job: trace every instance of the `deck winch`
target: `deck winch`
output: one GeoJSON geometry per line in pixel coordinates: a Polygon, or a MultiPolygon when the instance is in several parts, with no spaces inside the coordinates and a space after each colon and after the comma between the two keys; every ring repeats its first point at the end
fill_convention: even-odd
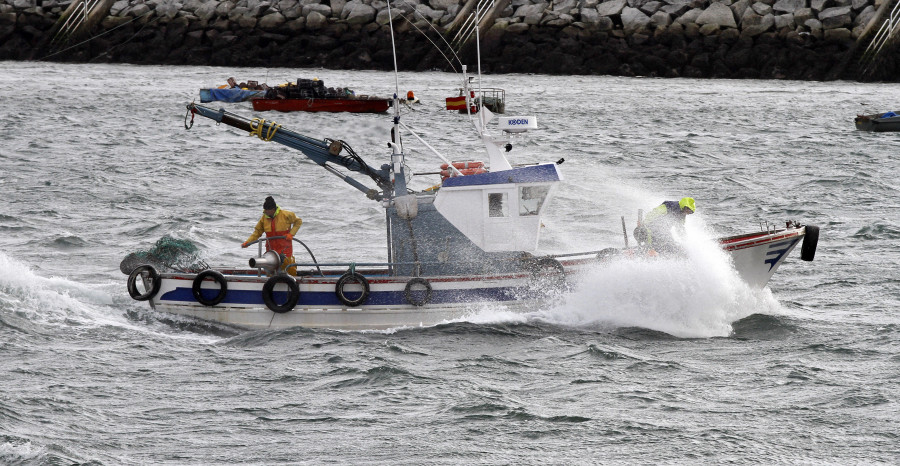
{"type": "Polygon", "coordinates": [[[260,257],[249,259],[249,266],[253,268],[264,269],[267,274],[273,274],[278,270],[281,265],[283,260],[281,255],[274,251],[271,250],[266,252],[260,257]]]}

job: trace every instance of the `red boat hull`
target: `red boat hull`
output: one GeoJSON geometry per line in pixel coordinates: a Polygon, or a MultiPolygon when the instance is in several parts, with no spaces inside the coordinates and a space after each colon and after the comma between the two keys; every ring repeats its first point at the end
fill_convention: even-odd
{"type": "Polygon", "coordinates": [[[320,99],[255,99],[251,101],[254,111],[265,111],[272,110],[284,112],[300,111],[313,112],[341,112],[364,113],[379,113],[386,112],[390,106],[390,99],[373,98],[365,99],[318,98],[320,99]]]}

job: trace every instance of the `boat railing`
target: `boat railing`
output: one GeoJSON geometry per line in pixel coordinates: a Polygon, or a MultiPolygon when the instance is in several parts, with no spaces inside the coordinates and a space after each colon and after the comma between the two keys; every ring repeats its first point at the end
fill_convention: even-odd
{"type": "Polygon", "coordinates": [[[488,10],[494,7],[494,0],[478,0],[475,11],[471,12],[459,29],[451,42],[456,47],[460,47],[467,42],[478,27],[481,20],[485,15],[488,10]]]}
{"type": "Polygon", "coordinates": [[[64,40],[73,34],[83,24],[87,21],[89,15],[99,3],[99,0],[82,0],[74,5],[70,14],[59,28],[56,34],[50,42],[56,44],[64,40]]]}
{"type": "Polygon", "coordinates": [[[900,2],[896,2],[891,10],[887,13],[887,17],[883,21],[881,26],[872,39],[864,52],[860,60],[860,64],[862,68],[861,73],[863,76],[872,72],[877,65],[876,58],[881,52],[893,39],[900,24],[900,2]]]}
{"type": "MultiPolygon", "coordinates": [[[[354,262],[316,263],[295,263],[287,265],[286,268],[296,267],[296,268],[317,266],[322,267],[331,267],[335,269],[327,270],[319,269],[319,273],[323,278],[327,275],[336,275],[344,273],[346,271],[355,271],[376,274],[382,272],[381,270],[365,271],[356,270],[360,267],[383,267],[385,272],[389,272],[396,269],[394,267],[411,266],[415,267],[414,277],[420,276],[422,267],[430,265],[447,265],[446,262],[420,262],[368,262],[364,263],[354,262]]],[[[527,259],[539,259],[548,258],[558,260],[594,260],[608,255],[609,248],[605,249],[588,251],[574,253],[558,254],[529,257],[527,259]]]]}
{"type": "MultiPolygon", "coordinates": [[[[505,113],[505,90],[501,88],[481,88],[477,89],[469,89],[470,94],[476,105],[479,103],[488,108],[495,113],[505,113]]],[[[460,96],[464,96],[467,90],[459,87],[460,96]]],[[[467,110],[460,110],[460,113],[465,113],[467,110]]]]}

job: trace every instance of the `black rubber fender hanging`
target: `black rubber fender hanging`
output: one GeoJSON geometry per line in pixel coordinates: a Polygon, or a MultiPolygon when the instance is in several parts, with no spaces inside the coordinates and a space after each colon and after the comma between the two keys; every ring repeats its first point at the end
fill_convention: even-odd
{"type": "Polygon", "coordinates": [[[607,260],[611,258],[620,254],[622,252],[618,249],[614,248],[605,248],[597,253],[597,260],[607,260]]]}
{"type": "Polygon", "coordinates": [[[127,288],[129,293],[132,298],[138,301],[145,301],[151,299],[158,293],[161,284],[158,272],[157,272],[153,266],[144,264],[137,267],[131,272],[127,281],[127,288]],[[136,281],[140,276],[142,279],[145,272],[148,274],[148,278],[151,282],[150,289],[143,294],[138,291],[136,281]]]}
{"type": "Polygon", "coordinates": [[[805,228],[805,233],[803,242],[801,248],[801,259],[805,261],[813,261],[817,247],[817,244],[819,236],[819,227],[812,225],[807,225],[805,228]]]}
{"type": "Polygon", "coordinates": [[[285,274],[278,274],[268,279],[264,285],[262,291],[262,297],[264,302],[269,309],[276,313],[286,313],[292,310],[296,305],[299,299],[300,293],[296,279],[289,275],[285,274]],[[282,304],[276,304],[274,297],[274,287],[280,283],[285,283],[288,287],[288,299],[282,304]]]}
{"type": "Polygon", "coordinates": [[[404,295],[405,298],[408,303],[415,306],[422,306],[430,302],[432,295],[432,286],[428,280],[420,277],[416,277],[409,280],[405,286],[404,295]],[[421,285],[425,287],[425,295],[420,299],[416,299],[413,297],[412,288],[415,285],[421,285]]]}
{"type": "Polygon", "coordinates": [[[199,273],[195,278],[193,282],[192,291],[196,301],[206,306],[215,306],[223,301],[227,293],[227,281],[223,274],[214,270],[206,270],[199,273]],[[219,292],[214,298],[210,299],[204,298],[201,292],[202,284],[207,278],[210,278],[219,285],[219,292]]]}
{"type": "Polygon", "coordinates": [[[368,280],[361,274],[354,272],[345,272],[338,280],[335,286],[335,293],[338,299],[345,305],[349,307],[356,307],[362,304],[367,300],[370,293],[370,288],[368,280]],[[356,299],[351,300],[344,294],[344,286],[351,282],[359,283],[363,288],[361,295],[356,299]]]}
{"type": "Polygon", "coordinates": [[[532,287],[540,287],[549,292],[556,292],[565,290],[567,286],[567,278],[565,269],[559,261],[551,257],[542,257],[531,260],[526,267],[530,271],[531,275],[532,287]]]}

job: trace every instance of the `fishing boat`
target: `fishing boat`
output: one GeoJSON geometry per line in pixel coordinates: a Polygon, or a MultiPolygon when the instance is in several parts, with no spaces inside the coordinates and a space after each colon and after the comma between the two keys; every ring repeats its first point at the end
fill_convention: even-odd
{"type": "Polygon", "coordinates": [[[350,97],[331,97],[300,99],[270,99],[264,98],[251,100],[254,111],[269,111],[292,112],[296,111],[315,112],[339,112],[362,113],[382,113],[387,112],[391,105],[391,99],[362,95],[350,97]]]}
{"type": "MultiPolygon", "coordinates": [[[[552,255],[536,255],[542,218],[562,177],[558,162],[513,167],[505,155],[503,138],[481,130],[489,163],[455,162],[435,152],[451,175],[443,177],[438,188],[417,192],[409,190],[403,144],[392,139],[389,163],[371,166],[344,141],[311,138],[261,118],[248,119],[234,113],[191,103],[186,106],[192,120],[196,114],[300,151],[305,156],[361,192],[368,202],[377,202],[384,209],[388,253],[381,261],[361,260],[354,263],[320,263],[309,250],[310,260],[287,265],[275,251],[264,251],[260,241],[257,254],[248,260],[248,267],[210,268],[200,271],[159,271],[151,264],[140,265],[131,272],[126,286],[134,299],[147,301],[157,310],[249,328],[319,327],[352,330],[431,325],[463,316],[482,305],[502,306],[511,310],[532,309],[569,291],[574,279],[587,270],[627,257],[647,257],[638,246],[552,255]],[[344,171],[368,177],[372,183],[366,185],[344,171]],[[297,277],[282,272],[284,267],[297,270],[297,277]]],[[[786,221],[785,226],[719,239],[720,246],[728,252],[739,275],[750,285],[762,288],[799,243],[803,260],[813,260],[819,228],[786,221]]],[[[500,117],[499,127],[504,135],[519,133],[537,127],[533,117],[500,117]]],[[[417,138],[416,133],[395,115],[394,135],[403,130],[417,138]]],[[[488,118],[489,110],[482,108],[475,123],[481,126],[488,118]]]]}
{"type": "Polygon", "coordinates": [[[878,132],[885,132],[900,131],[900,113],[890,111],[882,114],[858,115],[855,119],[855,125],[857,130],[878,132]]]}
{"type": "MultiPolygon", "coordinates": [[[[128,270],[127,289],[134,300],[147,301],[155,310],[251,329],[275,329],[296,327],[356,330],[432,325],[465,316],[487,305],[517,311],[537,309],[573,290],[573,284],[587,272],[620,260],[655,260],[653,251],[639,245],[630,246],[626,230],[624,247],[563,254],[538,254],[542,220],[563,177],[560,167],[564,160],[530,165],[513,165],[507,157],[512,137],[537,128],[535,116],[498,116],[464,91],[465,106],[478,105],[478,112],[470,117],[478,138],[484,143],[484,160],[446,156],[429,145],[400,117],[398,89],[393,98],[392,130],[385,138],[390,150],[385,159],[370,164],[343,140],[312,138],[273,122],[192,103],[186,105],[191,127],[197,115],[296,150],[361,193],[360,201],[376,203],[384,210],[387,257],[361,258],[350,263],[320,262],[302,241],[292,238],[307,250],[310,258],[287,264],[285,257],[263,247],[263,242],[284,237],[261,237],[246,266],[185,268],[165,271],[151,263],[121,265],[123,272],[128,270]],[[443,162],[441,173],[414,175],[407,166],[408,150],[403,138],[419,141],[443,162]],[[442,176],[437,185],[419,192],[409,188],[412,176],[442,176]],[[490,126],[497,117],[497,129],[490,126]]],[[[737,273],[751,286],[763,287],[799,244],[803,261],[814,259],[819,228],[790,221],[777,228],[767,226],[759,231],[719,239],[719,246],[728,253],[737,273]]],[[[463,65],[463,83],[469,82],[463,65]]]]}
{"type": "Polygon", "coordinates": [[[264,98],[251,100],[254,111],[269,111],[292,112],[296,111],[317,112],[383,113],[387,111],[393,103],[392,99],[367,95],[358,95],[352,90],[345,88],[331,88],[325,86],[324,81],[317,79],[298,79],[296,83],[288,83],[271,88],[266,93],[264,98]]]}
{"type": "Polygon", "coordinates": [[[249,90],[237,88],[201,88],[199,94],[201,103],[206,103],[218,101],[225,102],[243,102],[255,99],[265,98],[266,90],[249,90]]]}
{"type": "Polygon", "coordinates": [[[252,80],[238,83],[233,77],[229,77],[226,81],[226,85],[215,87],[205,88],[201,88],[199,92],[201,103],[207,103],[216,101],[229,102],[242,102],[265,97],[268,87],[265,83],[260,84],[258,81],[252,80]]]}
{"type": "Polygon", "coordinates": [[[460,113],[477,113],[479,108],[484,107],[496,114],[500,114],[505,113],[505,102],[506,104],[505,90],[498,88],[481,88],[476,90],[471,88],[459,88],[458,96],[445,98],[447,110],[456,110],[460,113]],[[471,105],[467,105],[466,93],[469,94],[471,105]]]}

